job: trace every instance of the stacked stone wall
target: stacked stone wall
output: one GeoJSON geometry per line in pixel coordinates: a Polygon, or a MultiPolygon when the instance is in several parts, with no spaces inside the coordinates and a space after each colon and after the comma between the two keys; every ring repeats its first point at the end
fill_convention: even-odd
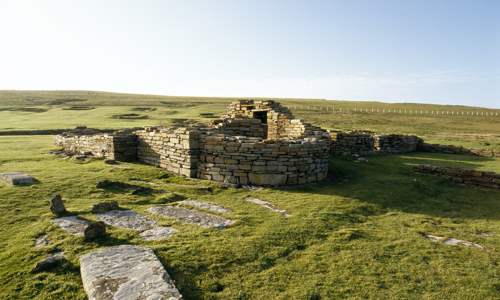
{"type": "Polygon", "coordinates": [[[417,151],[419,144],[423,142],[423,140],[417,136],[413,135],[382,134],[380,135],[374,135],[374,151],[377,153],[383,154],[404,153],[417,151]]]}
{"type": "Polygon", "coordinates": [[[258,138],[240,137],[235,137],[220,135],[207,134],[200,137],[200,160],[198,178],[245,185],[249,184],[256,185],[285,185],[300,184],[319,181],[326,177],[328,169],[328,160],[330,143],[328,134],[318,138],[263,140],[258,138]]]}
{"type": "Polygon", "coordinates": [[[199,158],[199,139],[200,131],[196,128],[146,128],[143,130],[135,131],[138,140],[137,151],[137,157],[139,161],[150,165],[157,166],[165,169],[169,172],[176,175],[180,175],[188,177],[196,177],[199,158]]]}
{"type": "Polygon", "coordinates": [[[329,133],[331,137],[331,155],[364,155],[387,154],[405,153],[415,151],[417,151],[419,145],[423,140],[417,136],[411,135],[383,134],[377,134],[367,131],[330,131],[329,133]]]}
{"type": "Polygon", "coordinates": [[[476,156],[495,157],[500,157],[500,151],[497,150],[485,149],[465,148],[461,146],[447,145],[431,144],[425,143],[421,143],[418,148],[418,151],[426,152],[439,153],[453,154],[470,155],[476,156]]]}
{"type": "Polygon", "coordinates": [[[423,173],[438,176],[445,179],[450,180],[456,183],[463,184],[469,186],[485,188],[500,191],[500,175],[493,172],[475,171],[477,170],[467,169],[455,168],[443,166],[421,165],[413,166],[413,171],[419,173],[423,173]]]}
{"type": "Polygon", "coordinates": [[[257,137],[264,138],[264,131],[262,123],[259,119],[244,117],[245,118],[233,119],[219,120],[213,123],[216,130],[222,134],[225,134],[233,136],[240,136],[257,137]]]}
{"type": "Polygon", "coordinates": [[[55,136],[54,140],[55,144],[63,148],[67,153],[74,154],[91,155],[97,157],[103,157],[116,160],[125,161],[132,161],[136,160],[137,154],[136,149],[137,141],[135,135],[125,131],[117,131],[113,133],[105,133],[95,130],[87,130],[84,132],[80,132],[80,131],[65,133],[55,136]]]}
{"type": "Polygon", "coordinates": [[[374,140],[374,135],[372,132],[362,131],[330,131],[329,133],[331,137],[331,154],[334,155],[366,155],[373,154],[375,141],[374,140]]]}

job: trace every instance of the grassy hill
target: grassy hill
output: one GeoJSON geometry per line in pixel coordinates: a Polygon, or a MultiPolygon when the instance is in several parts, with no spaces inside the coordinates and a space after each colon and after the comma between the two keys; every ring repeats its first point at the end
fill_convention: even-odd
{"type": "MultiPolygon", "coordinates": [[[[344,157],[331,157],[329,166],[331,178],[323,183],[258,190],[224,188],[204,182],[171,176],[157,168],[137,163],[121,163],[131,169],[114,168],[100,159],[85,161],[59,158],[46,152],[54,149],[51,136],[0,136],[0,172],[21,171],[33,175],[39,182],[28,186],[10,186],[0,181],[0,299],[86,299],[79,272],[79,256],[107,246],[129,244],[152,248],[186,299],[497,299],[500,292],[500,198],[498,192],[455,185],[437,177],[412,173],[412,166],[425,163],[469,168],[500,173],[500,160],[492,158],[425,153],[415,153],[368,157],[369,164],[360,164],[344,157]],[[108,237],[90,241],[66,233],[50,223],[49,199],[56,194],[61,195],[70,214],[89,220],[98,220],[91,212],[92,204],[116,200],[120,206],[158,219],[162,226],[171,226],[179,231],[167,240],[143,241],[136,231],[107,226],[108,237]],[[181,198],[216,204],[234,210],[228,217],[236,222],[223,232],[149,214],[146,209],[153,205],[177,205],[181,198]],[[97,183],[104,179],[129,183],[133,179],[154,182],[169,193],[161,194],[144,193],[133,195],[128,190],[96,188],[97,183]],[[479,244],[492,251],[430,242],[422,234],[450,237],[479,244]],[[41,271],[32,271],[34,264],[58,251],[66,252],[67,261],[41,271]],[[289,218],[243,200],[247,195],[267,201],[292,213],[289,218]],[[46,233],[54,244],[34,249],[35,239],[46,233]],[[176,184],[211,185],[212,191],[194,190],[176,184]]],[[[76,125],[103,127],[122,127],[182,123],[190,119],[206,123],[211,118],[206,113],[221,114],[232,99],[178,99],[169,101],[167,97],[134,95],[112,98],[114,94],[106,94],[92,103],[66,102],[50,104],[54,100],[76,98],[77,92],[42,92],[27,92],[23,95],[41,95],[38,104],[9,103],[7,92],[0,92],[0,130],[72,127],[76,125]],[[130,105],[111,103],[127,97],[131,103],[144,96],[145,101],[161,101],[153,105],[140,102],[130,105]]],[[[490,116],[424,115],[397,113],[372,113],[370,109],[425,109],[438,111],[452,108],[431,105],[342,102],[306,99],[290,99],[279,101],[291,108],[296,116],[328,128],[364,129],[417,134],[456,144],[499,146],[498,117],[490,116]],[[327,103],[337,110],[325,112],[327,103]],[[324,107],[314,110],[306,105],[324,107]]]]}
{"type": "MultiPolygon", "coordinates": [[[[224,112],[227,104],[239,98],[187,97],[126,94],[88,91],[0,91],[0,131],[11,130],[72,128],[78,126],[84,126],[102,128],[121,128],[141,126],[180,125],[194,122],[205,123],[224,112]]],[[[474,107],[402,103],[394,104],[374,102],[340,101],[316,99],[281,99],[271,98],[288,107],[297,117],[327,129],[354,130],[367,130],[385,133],[416,134],[431,142],[450,144],[458,143],[470,147],[500,149],[500,110],[474,107]]]]}

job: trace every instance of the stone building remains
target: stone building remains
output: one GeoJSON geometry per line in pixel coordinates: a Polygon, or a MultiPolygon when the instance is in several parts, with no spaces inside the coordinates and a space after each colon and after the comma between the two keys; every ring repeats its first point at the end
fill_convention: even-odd
{"type": "Polygon", "coordinates": [[[295,118],[288,109],[273,101],[240,100],[230,104],[220,119],[211,121],[208,125],[185,127],[149,127],[112,131],[81,128],[55,136],[55,143],[63,148],[66,153],[91,155],[121,161],[137,161],[162,168],[175,175],[241,185],[275,186],[300,184],[321,181],[327,176],[329,155],[366,155],[403,153],[417,151],[452,153],[499,157],[499,151],[480,149],[470,149],[454,146],[433,145],[424,143],[422,139],[413,135],[379,134],[366,131],[327,131],[295,118]]]}
{"type": "Polygon", "coordinates": [[[331,139],[328,132],[295,118],[289,110],[273,101],[240,100],[231,104],[222,118],[211,122],[208,126],[178,127],[167,128],[161,127],[149,127],[139,130],[120,130],[113,132],[97,132],[93,130],[80,130],[64,133],[55,137],[55,143],[63,148],[66,152],[90,155],[123,161],[138,161],[163,168],[172,174],[221,182],[246,185],[290,185],[322,181],[327,176],[331,139]]]}

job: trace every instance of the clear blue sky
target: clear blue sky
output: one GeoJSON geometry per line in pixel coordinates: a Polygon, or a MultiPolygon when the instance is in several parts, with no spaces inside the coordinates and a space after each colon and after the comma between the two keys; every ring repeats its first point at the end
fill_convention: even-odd
{"type": "Polygon", "coordinates": [[[70,89],[194,96],[280,97],[302,97],[351,100],[453,104],[500,108],[500,0],[305,0],[301,1],[283,0],[169,0],[147,1],[0,0],[0,89],[70,89]]]}

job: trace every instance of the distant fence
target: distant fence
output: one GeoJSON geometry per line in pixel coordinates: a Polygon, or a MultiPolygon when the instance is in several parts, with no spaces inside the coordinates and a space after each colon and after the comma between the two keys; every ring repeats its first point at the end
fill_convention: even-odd
{"type": "Polygon", "coordinates": [[[440,116],[499,116],[499,113],[496,111],[478,111],[456,110],[428,110],[410,109],[378,108],[354,108],[344,107],[322,106],[290,105],[292,106],[286,106],[288,109],[296,111],[313,111],[331,113],[387,113],[402,114],[417,115],[440,116]]]}

